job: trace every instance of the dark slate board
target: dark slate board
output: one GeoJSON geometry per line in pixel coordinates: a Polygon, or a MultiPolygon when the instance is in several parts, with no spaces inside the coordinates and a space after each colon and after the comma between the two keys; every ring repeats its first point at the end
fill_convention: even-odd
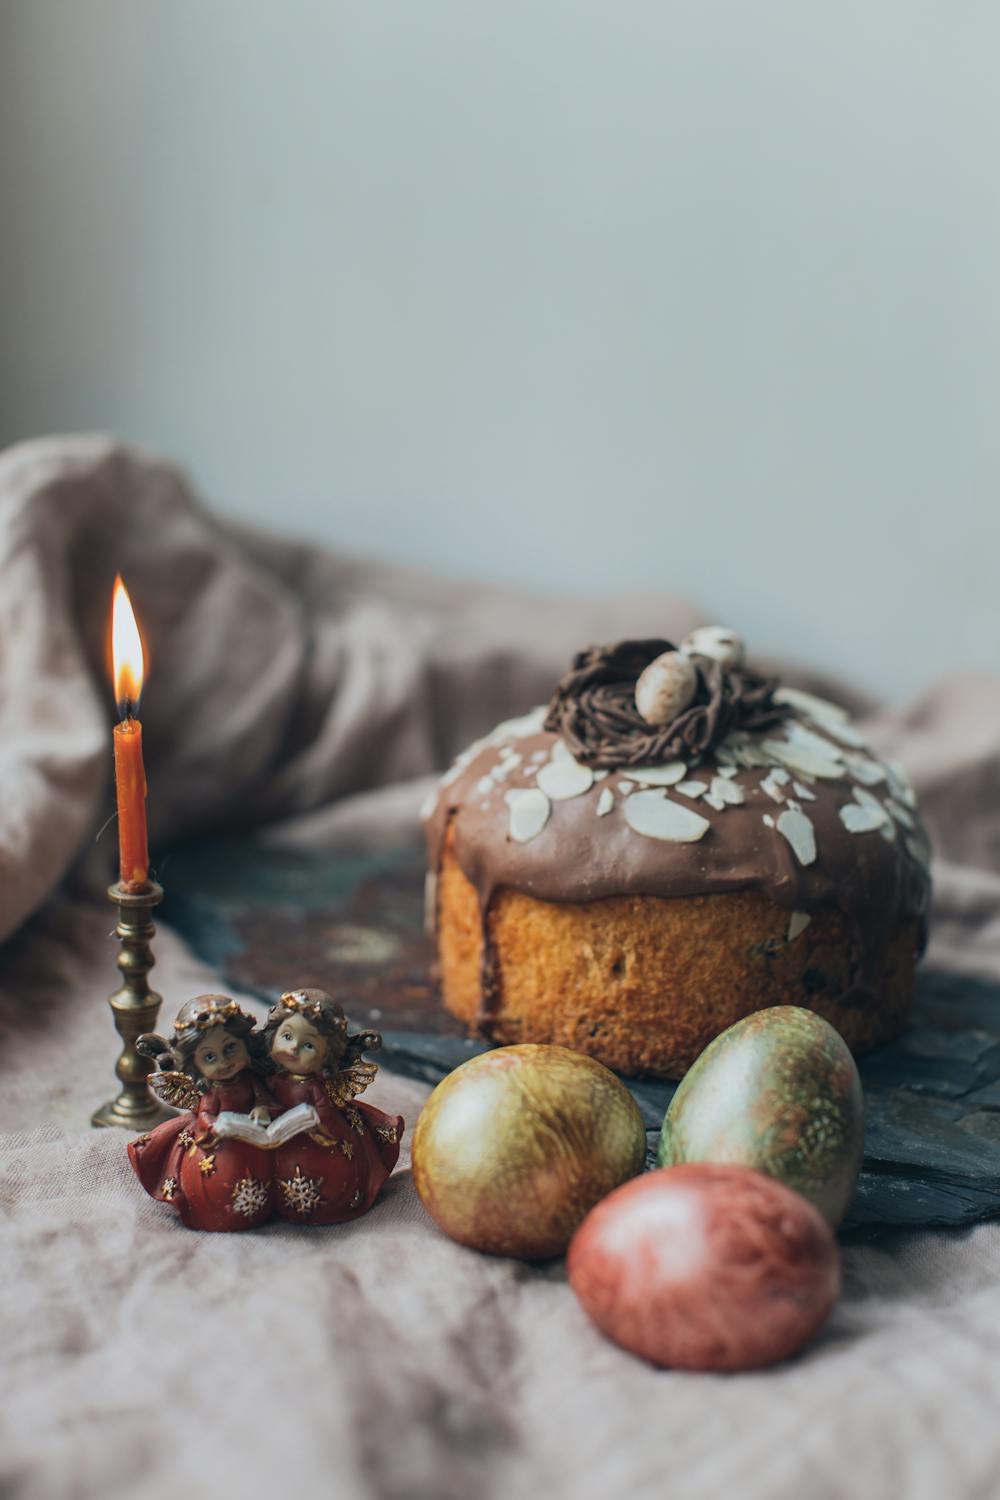
{"type": "MultiPolygon", "coordinates": [[[[167,893],[161,914],[235,987],[269,1002],[285,988],[309,983],[335,991],[355,1024],[382,1030],[386,1067],[432,1084],[486,1045],[469,1039],[438,1002],[431,970],[432,954],[423,930],[423,858],[421,849],[346,849],[320,854],[269,847],[243,840],[174,850],[160,871],[167,893]]],[[[914,1023],[904,1037],[860,1059],[867,1114],[865,1165],[844,1232],[868,1234],[891,1228],[970,1224],[1000,1213],[1000,985],[926,971],[920,978],[914,1023]]],[[[652,1151],[674,1084],[626,1079],[644,1114],[652,1151]]]]}

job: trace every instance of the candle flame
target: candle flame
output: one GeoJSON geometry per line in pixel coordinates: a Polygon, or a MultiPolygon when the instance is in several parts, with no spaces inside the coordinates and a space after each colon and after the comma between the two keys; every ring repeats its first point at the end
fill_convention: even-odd
{"type": "Polygon", "coordinates": [[[128,593],[119,574],[114,587],[112,619],[112,653],[114,690],[120,716],[126,719],[138,706],[143,686],[144,658],[141,637],[128,593]]]}

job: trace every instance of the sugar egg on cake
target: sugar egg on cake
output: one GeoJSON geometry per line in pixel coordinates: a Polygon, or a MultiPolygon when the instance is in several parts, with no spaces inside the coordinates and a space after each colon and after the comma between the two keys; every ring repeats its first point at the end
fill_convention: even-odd
{"type": "Polygon", "coordinates": [[[857,1053],[899,1034],[909,1016],[929,897],[929,845],[905,771],[875,756],[845,709],[754,673],[733,630],[704,626],[676,646],[662,639],[629,640],[581,651],[545,706],[501,725],[458,757],[427,807],[429,919],[435,931],[444,1005],[469,1026],[499,1043],[552,1043],[576,1049],[626,1073],[680,1078],[710,1040],[745,1015],[775,1005],[806,1006],[826,1018],[857,1053]]]}

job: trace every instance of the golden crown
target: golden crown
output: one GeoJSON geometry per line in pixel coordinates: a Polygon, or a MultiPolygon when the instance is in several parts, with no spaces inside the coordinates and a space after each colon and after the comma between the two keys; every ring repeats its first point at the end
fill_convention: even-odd
{"type": "Polygon", "coordinates": [[[245,1014],[238,1003],[232,1000],[226,1001],[210,1000],[205,1007],[183,1024],[181,1031],[203,1031],[245,1014]]]}
{"type": "MultiPolygon", "coordinates": [[[[324,1009],[321,1002],[309,999],[301,992],[287,992],[282,994],[278,1002],[278,1006],[290,1011],[303,1015],[313,1021],[321,1019],[324,1015],[324,1009]]],[[[346,1017],[327,1014],[327,1019],[335,1023],[340,1029],[345,1030],[347,1024],[346,1017]]]]}

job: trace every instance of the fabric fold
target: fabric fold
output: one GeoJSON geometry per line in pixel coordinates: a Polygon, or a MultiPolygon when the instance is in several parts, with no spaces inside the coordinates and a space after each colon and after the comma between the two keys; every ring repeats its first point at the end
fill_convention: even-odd
{"type": "MultiPolygon", "coordinates": [[[[492,721],[544,696],[584,629],[626,632],[646,613],[681,632],[696,618],[689,605],[664,597],[611,600],[600,607],[439,579],[409,570],[348,559],[227,524],[208,513],[172,466],[103,437],[68,437],[23,444],[0,457],[0,781],[5,799],[0,825],[0,938],[10,934],[44,899],[113,809],[110,790],[112,704],[106,659],[106,630],[115,573],[125,576],[143,631],[150,662],[142,705],[153,860],[171,839],[269,823],[369,788],[405,780],[434,770],[492,721]]],[[[108,869],[115,840],[106,837],[108,869]]]]}

